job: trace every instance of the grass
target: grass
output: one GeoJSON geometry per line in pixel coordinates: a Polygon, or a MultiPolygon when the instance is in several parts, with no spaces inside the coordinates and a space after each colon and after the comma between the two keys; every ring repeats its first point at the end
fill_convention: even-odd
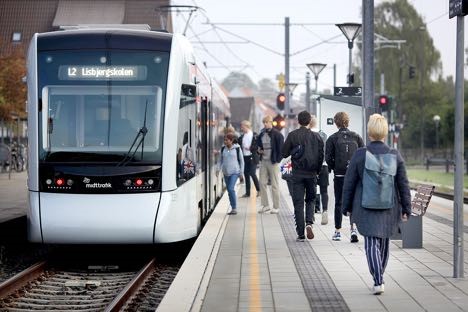
{"type": "MultiPolygon", "coordinates": [[[[439,191],[448,192],[453,194],[454,180],[454,172],[445,173],[445,168],[432,168],[429,171],[425,169],[420,168],[408,167],[407,170],[408,179],[410,180],[423,182],[428,184],[432,184],[436,185],[439,191]]],[[[468,176],[464,174],[464,188],[468,183],[468,176]]]]}

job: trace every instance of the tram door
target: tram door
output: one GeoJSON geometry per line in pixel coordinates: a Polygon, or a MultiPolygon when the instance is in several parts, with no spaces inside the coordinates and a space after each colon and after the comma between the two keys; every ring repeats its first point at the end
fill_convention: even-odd
{"type": "Polygon", "coordinates": [[[209,108],[208,101],[208,97],[204,97],[201,101],[201,142],[200,140],[202,153],[201,158],[201,171],[204,172],[203,191],[203,215],[205,218],[208,211],[208,207],[210,207],[210,196],[209,191],[211,188],[211,166],[208,162],[208,122],[209,124],[208,113],[209,108]]]}

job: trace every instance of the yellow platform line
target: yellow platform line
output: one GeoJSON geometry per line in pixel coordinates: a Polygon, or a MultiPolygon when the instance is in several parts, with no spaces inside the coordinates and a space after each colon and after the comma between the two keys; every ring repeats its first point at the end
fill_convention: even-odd
{"type": "Polygon", "coordinates": [[[250,266],[249,285],[249,311],[261,311],[261,297],[259,284],[260,280],[260,274],[258,258],[257,231],[257,222],[256,199],[256,193],[249,198],[249,215],[248,219],[249,241],[250,245],[249,252],[251,256],[250,266]]]}

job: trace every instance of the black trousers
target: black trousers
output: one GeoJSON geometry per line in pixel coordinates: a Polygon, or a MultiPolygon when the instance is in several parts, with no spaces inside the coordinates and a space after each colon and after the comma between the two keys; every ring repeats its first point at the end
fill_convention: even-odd
{"type": "Polygon", "coordinates": [[[317,184],[319,185],[320,191],[320,196],[317,196],[315,202],[315,211],[320,211],[320,202],[322,202],[322,211],[327,211],[328,209],[328,202],[329,198],[328,193],[329,177],[328,166],[322,166],[321,171],[319,175],[317,184]]]}
{"type": "Polygon", "coordinates": [[[341,207],[343,203],[343,191],[344,177],[335,177],[333,180],[333,184],[335,192],[335,229],[341,229],[341,224],[343,221],[343,214],[341,211],[341,207]]]}
{"type": "Polygon", "coordinates": [[[250,197],[250,192],[251,186],[250,177],[253,180],[255,187],[258,193],[260,189],[258,178],[256,175],[256,165],[253,161],[251,156],[244,156],[244,174],[246,190],[246,194],[250,197]]]}
{"type": "Polygon", "coordinates": [[[295,219],[296,227],[296,231],[299,236],[304,236],[305,225],[310,225],[314,223],[314,205],[316,194],[316,186],[317,180],[316,176],[312,177],[299,177],[293,175],[291,180],[293,192],[292,197],[294,208],[295,219]],[[304,218],[304,202],[305,204],[305,221],[304,218]]]}

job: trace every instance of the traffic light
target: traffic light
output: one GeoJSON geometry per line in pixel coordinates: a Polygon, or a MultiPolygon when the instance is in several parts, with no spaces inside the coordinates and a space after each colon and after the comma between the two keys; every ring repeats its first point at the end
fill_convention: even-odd
{"type": "Polygon", "coordinates": [[[273,128],[274,126],[277,130],[281,130],[285,127],[286,123],[284,117],[281,115],[279,114],[273,118],[273,128]]]}
{"type": "Polygon", "coordinates": [[[409,66],[409,79],[411,79],[415,78],[416,73],[415,72],[415,67],[413,66],[409,66]]]}
{"type": "Polygon", "coordinates": [[[389,97],[386,95],[380,95],[378,100],[379,106],[380,107],[382,111],[387,111],[390,103],[389,97]]]}
{"type": "Polygon", "coordinates": [[[277,108],[280,110],[284,110],[286,100],[286,96],[285,93],[281,92],[282,93],[279,93],[276,99],[277,104],[277,108]]]}
{"type": "Polygon", "coordinates": [[[347,77],[347,82],[350,86],[351,85],[354,83],[354,73],[350,73],[352,74],[348,74],[347,77]]]}

